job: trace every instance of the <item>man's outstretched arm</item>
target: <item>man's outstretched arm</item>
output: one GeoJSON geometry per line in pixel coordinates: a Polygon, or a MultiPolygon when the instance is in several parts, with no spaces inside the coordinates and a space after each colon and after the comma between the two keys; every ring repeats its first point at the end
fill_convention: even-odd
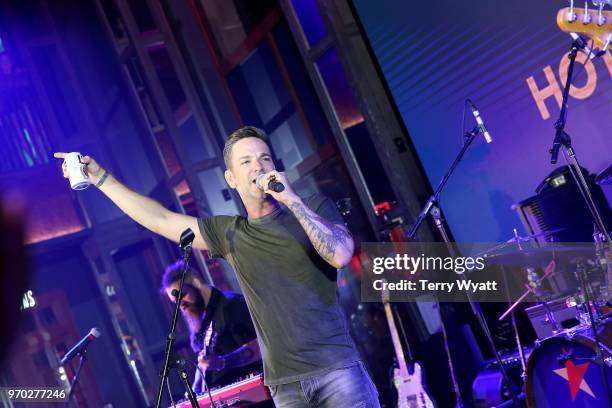
{"type": "MultiPolygon", "coordinates": [[[[127,187],[104,169],[92,158],[88,156],[83,156],[82,161],[87,164],[86,169],[89,178],[94,185],[101,183],[98,188],[116,205],[128,216],[139,224],[153,232],[173,241],[178,242],[181,234],[185,229],[190,228],[194,231],[196,237],[193,244],[194,248],[203,249],[208,249],[206,243],[199,232],[197,218],[183,214],[170,211],[154,200],[127,187]]],[[[66,153],[54,153],[54,157],[63,159],[66,153]]],[[[64,178],[68,178],[65,165],[63,165],[64,178]]]]}

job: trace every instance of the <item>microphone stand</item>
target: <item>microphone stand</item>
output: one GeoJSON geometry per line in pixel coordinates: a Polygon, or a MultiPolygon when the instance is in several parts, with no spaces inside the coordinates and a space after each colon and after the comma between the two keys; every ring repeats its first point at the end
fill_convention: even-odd
{"type": "Polygon", "coordinates": [[[86,353],[87,349],[85,348],[80,352],[78,353],[79,357],[79,364],[76,372],[71,382],[69,394],[64,406],[66,408],[68,408],[70,401],[76,387],[77,382],[81,371],[83,366],[86,359],[86,353]]]}
{"type": "MultiPolygon", "coordinates": [[[[578,51],[585,48],[587,44],[583,38],[578,36],[572,43],[568,58],[570,62],[568,66],[567,78],[562,95],[562,103],[559,118],[554,125],[556,130],[553,145],[549,152],[551,155],[550,160],[551,164],[556,164],[560,148],[563,146],[570,159],[570,163],[569,168],[573,175],[579,190],[591,214],[595,226],[604,237],[608,245],[612,247],[612,240],[604,222],[599,209],[593,198],[591,191],[580,166],[571,142],[571,137],[564,130],[566,125],[568,101],[569,92],[571,85],[574,67],[578,51]]],[[[584,293],[586,305],[589,312],[590,323],[596,345],[596,352],[601,374],[606,387],[608,400],[612,405],[612,393],[610,383],[605,368],[605,362],[603,358],[603,346],[599,338],[598,331],[598,323],[591,312],[591,300],[588,292],[585,287],[584,293]]],[[[579,277],[581,284],[585,284],[584,278],[583,274],[579,271],[579,277]]],[[[603,55],[602,53],[597,53],[597,57],[603,55]]]]}
{"type": "MultiPolygon", "coordinates": [[[[189,382],[187,372],[185,368],[186,360],[177,355],[171,354],[170,368],[176,368],[179,372],[179,376],[185,388],[187,397],[193,407],[194,406],[199,407],[195,394],[189,382]]],[[[214,408],[214,404],[210,406],[214,408]]]]}
{"type": "Polygon", "coordinates": [[[593,199],[592,194],[579,164],[571,143],[571,137],[565,131],[569,91],[571,86],[572,77],[576,58],[578,50],[583,49],[586,45],[584,38],[578,37],[572,44],[569,55],[570,63],[568,67],[567,79],[564,88],[562,96],[562,104],[559,118],[554,125],[556,130],[553,145],[549,152],[551,155],[550,161],[552,165],[557,163],[559,149],[563,146],[571,160],[571,164],[574,173],[577,179],[577,185],[582,195],[593,218],[594,223],[605,238],[608,243],[612,242],[600,212],[596,204],[593,199]]]}
{"type": "Polygon", "coordinates": [[[193,407],[197,407],[199,406],[195,395],[190,385],[188,380],[188,376],[187,372],[184,367],[180,367],[182,368],[179,368],[179,374],[180,378],[183,383],[187,393],[188,398],[192,406],[193,407]]]}
{"type": "MultiPolygon", "coordinates": [[[[428,214],[431,214],[435,224],[446,245],[450,255],[454,258],[456,257],[456,252],[449,237],[445,226],[441,216],[441,212],[437,205],[442,191],[455,169],[458,165],[467,150],[481,130],[479,126],[475,126],[471,131],[465,133],[464,138],[464,144],[453,162],[436,189],[427,201],[408,234],[409,239],[414,239],[417,231],[428,214]]],[[[491,349],[494,354],[514,405],[520,407],[519,403],[511,382],[494,343],[490,330],[479,304],[470,292],[466,291],[467,297],[473,312],[477,318],[491,349]]],[[[457,401],[456,406],[461,408],[465,406],[460,393],[454,370],[443,321],[441,317],[442,329],[452,382],[457,401]]],[[[441,312],[437,296],[435,296],[436,303],[441,312]]],[[[460,278],[465,279],[464,273],[460,278]]]]}
{"type": "MultiPolygon", "coordinates": [[[[157,392],[155,408],[160,408],[163,391],[164,382],[168,376],[171,366],[170,362],[171,356],[171,351],[176,338],[176,327],[181,301],[182,303],[184,281],[188,267],[188,262],[192,252],[192,243],[195,235],[191,229],[187,229],[181,234],[180,245],[184,252],[184,266],[181,277],[178,293],[176,299],[174,311],[170,331],[166,339],[166,345],[164,355],[164,363],[160,375],[160,380],[157,392]]],[[[192,408],[199,408],[196,398],[188,382],[183,381],[186,387],[186,391],[191,404],[192,408]]],[[[181,381],[183,377],[181,373],[181,381]]]]}

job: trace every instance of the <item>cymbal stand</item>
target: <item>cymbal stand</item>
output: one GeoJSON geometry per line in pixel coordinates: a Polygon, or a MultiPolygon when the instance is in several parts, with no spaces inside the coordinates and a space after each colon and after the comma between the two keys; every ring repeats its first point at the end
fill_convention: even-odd
{"type": "Polygon", "coordinates": [[[612,403],[612,393],[610,387],[608,376],[606,372],[606,362],[603,356],[603,346],[599,338],[598,329],[598,317],[594,316],[591,305],[594,303],[591,300],[587,286],[586,277],[586,269],[583,262],[579,261],[578,260],[576,269],[585,301],[585,303],[593,337],[597,346],[595,347],[596,351],[597,359],[607,392],[608,401],[612,403]]]}
{"type": "MultiPolygon", "coordinates": [[[[512,308],[511,312],[511,323],[514,333],[519,355],[522,370],[521,377],[524,383],[526,376],[526,359],[523,347],[518,330],[514,308],[512,308]]],[[[504,282],[506,298],[509,305],[511,301],[507,276],[505,269],[502,266],[502,274],[504,282]]]]}

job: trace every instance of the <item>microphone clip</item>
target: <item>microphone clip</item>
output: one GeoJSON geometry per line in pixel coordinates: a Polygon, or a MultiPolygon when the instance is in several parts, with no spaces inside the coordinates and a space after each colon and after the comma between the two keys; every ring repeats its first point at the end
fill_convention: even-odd
{"type": "Polygon", "coordinates": [[[180,248],[187,252],[191,252],[192,248],[193,241],[195,238],[195,233],[189,228],[186,229],[186,230],[182,232],[180,237],[179,244],[180,248]]]}

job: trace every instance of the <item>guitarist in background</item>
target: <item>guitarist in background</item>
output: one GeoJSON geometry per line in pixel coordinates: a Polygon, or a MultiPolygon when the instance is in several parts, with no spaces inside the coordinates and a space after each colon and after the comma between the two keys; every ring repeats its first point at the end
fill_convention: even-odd
{"type": "MultiPolygon", "coordinates": [[[[199,394],[205,391],[201,373],[205,373],[206,384],[211,388],[228,385],[249,374],[262,371],[261,354],[257,343],[255,331],[243,296],[232,292],[223,292],[203,282],[199,275],[194,270],[188,270],[183,287],[184,293],[180,308],[190,332],[191,347],[198,355],[198,368],[192,388],[194,392],[199,394]]],[[[162,290],[172,302],[176,301],[173,291],[178,291],[184,263],[180,260],[166,268],[162,280],[162,290]]]]}

